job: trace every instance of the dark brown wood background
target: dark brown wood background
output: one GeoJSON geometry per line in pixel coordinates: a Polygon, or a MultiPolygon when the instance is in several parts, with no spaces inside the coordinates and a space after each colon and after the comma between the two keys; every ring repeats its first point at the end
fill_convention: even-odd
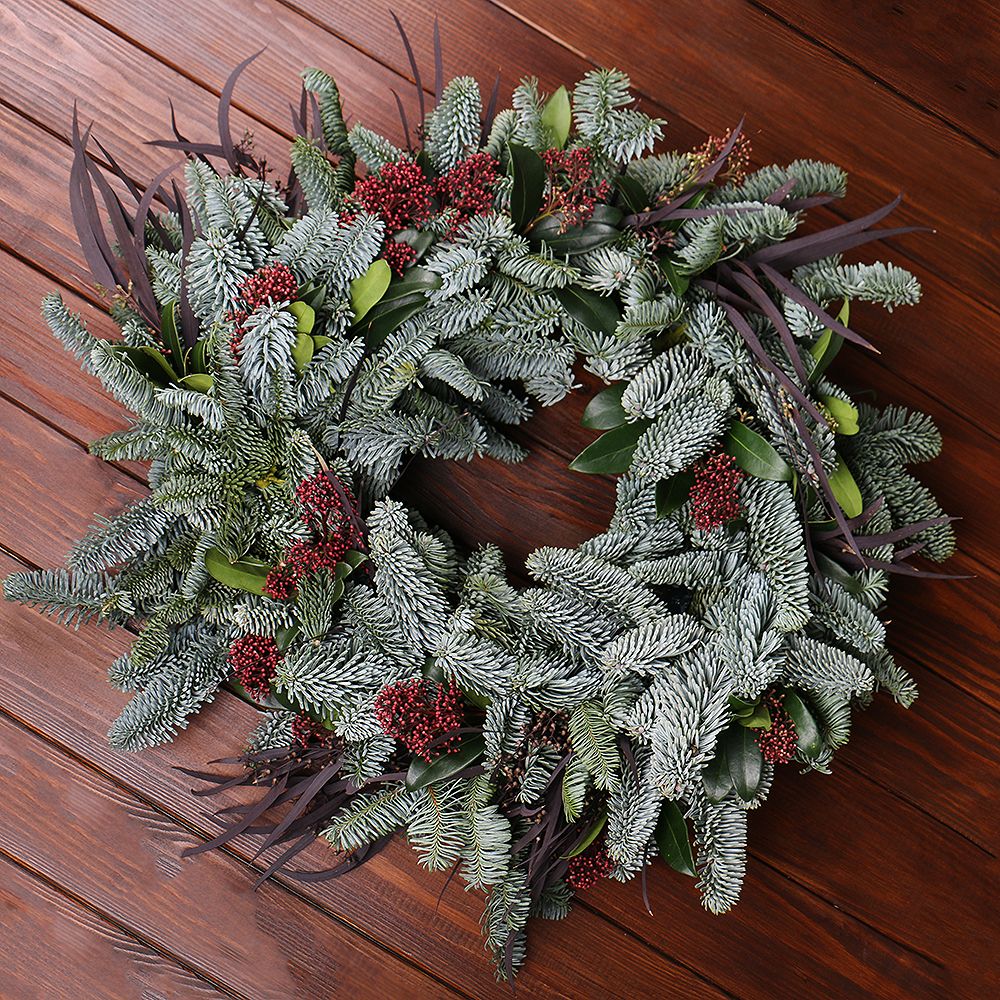
{"type": "MultiPolygon", "coordinates": [[[[998,538],[1000,342],[997,287],[998,12],[991,2],[780,0],[452,0],[441,7],[447,73],[473,73],[487,87],[500,66],[505,93],[526,72],[550,88],[602,63],[628,69],[647,109],[668,119],[668,143],[685,148],[747,116],[757,163],[815,156],[839,161],[852,175],[846,210],[856,216],[904,190],[900,221],[930,224],[937,235],[909,237],[890,252],[924,282],[924,303],[889,315],[861,307],[858,322],[884,353],[845,361],[846,381],[932,413],[945,433],[945,457],[924,472],[948,509],[964,518],[953,569],[975,579],[896,586],[892,598],[891,644],[920,683],[921,698],[908,713],[884,698],[862,716],[831,777],[784,772],[767,808],[752,816],[750,868],[741,906],[725,918],[702,912],[692,882],[662,867],[650,874],[651,917],[635,885],[604,884],[585,894],[567,922],[534,926],[520,997],[965,997],[997,995],[998,704],[998,538]]],[[[31,611],[4,605],[0,665],[0,985],[1,997],[503,997],[483,954],[477,924],[480,901],[453,884],[436,903],[444,877],[424,873],[401,842],[351,879],[312,888],[277,879],[254,894],[250,844],[184,861],[180,851],[211,836],[214,828],[172,764],[194,766],[232,749],[253,722],[248,706],[222,695],[174,745],[134,757],[110,752],[103,734],[125,699],[105,684],[105,665],[126,646],[121,633],[66,632],[31,611]]],[[[267,43],[238,90],[236,128],[250,127],[274,163],[283,163],[298,69],[317,64],[335,74],[353,116],[396,136],[392,88],[413,104],[404,55],[383,0],[5,0],[0,7],[0,455],[0,571],[57,564],[96,511],[108,514],[144,489],[141,468],[112,466],[87,456],[86,442],[124,423],[125,413],[55,347],[37,314],[41,295],[56,287],[101,333],[109,331],[76,244],[66,200],[72,100],[134,179],[146,180],[170,159],[142,142],[165,133],[168,95],[192,138],[213,135],[216,97],[232,65],[267,43]]],[[[463,540],[496,540],[516,561],[540,543],[575,543],[607,523],[611,484],[567,473],[566,461],[588,438],[577,424],[583,396],[539,416],[524,432],[534,456],[521,467],[419,465],[408,476],[406,493],[463,540]]],[[[394,0],[422,62],[430,67],[432,2],[394,0]]]]}

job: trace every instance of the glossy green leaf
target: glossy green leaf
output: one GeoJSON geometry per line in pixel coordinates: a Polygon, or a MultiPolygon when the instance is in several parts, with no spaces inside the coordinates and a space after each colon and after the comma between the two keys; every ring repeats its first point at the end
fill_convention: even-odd
{"type": "Polygon", "coordinates": [[[395,233],[392,238],[393,242],[403,243],[411,247],[415,253],[415,260],[419,260],[435,241],[436,235],[432,230],[417,230],[412,228],[395,233]]]}
{"type": "Polygon", "coordinates": [[[536,217],[541,207],[546,179],[546,168],[541,158],[531,148],[515,143],[509,143],[511,173],[513,181],[510,198],[510,214],[515,230],[520,232],[526,229],[536,217]]]}
{"type": "Polygon", "coordinates": [[[324,335],[312,335],[313,347],[313,352],[314,356],[326,346],[334,341],[329,337],[324,335]]]}
{"type": "Polygon", "coordinates": [[[763,773],[763,757],[751,730],[740,725],[734,725],[725,731],[720,738],[725,754],[729,775],[738,795],[745,801],[751,801],[759,788],[763,773]]]}
{"type": "Polygon", "coordinates": [[[627,422],[628,415],[621,406],[622,396],[628,383],[622,382],[603,390],[594,396],[587,405],[580,422],[584,427],[600,430],[608,430],[619,426],[627,422]]]}
{"type": "Polygon", "coordinates": [[[728,795],[733,786],[733,782],[729,772],[725,752],[720,743],[715,756],[702,772],[702,777],[706,795],[709,800],[714,803],[719,803],[728,795]]]}
{"type": "Polygon", "coordinates": [[[639,421],[616,428],[605,433],[578,455],[569,465],[572,470],[591,474],[618,475],[627,471],[638,441],[649,425],[649,421],[639,421]]]}
{"type": "Polygon", "coordinates": [[[440,287],[442,282],[440,276],[425,268],[413,266],[402,277],[391,282],[382,297],[369,311],[357,326],[364,333],[368,347],[377,347],[402,324],[426,306],[428,292],[440,287]]]}
{"type": "MultiPolygon", "coordinates": [[[[813,382],[825,371],[838,354],[844,342],[843,337],[827,327],[814,344],[808,349],[814,360],[810,378],[813,382]]],[[[846,298],[836,318],[845,326],[849,323],[850,304],[846,298]]]]}
{"type": "Polygon", "coordinates": [[[543,243],[556,254],[578,254],[590,251],[616,241],[621,235],[621,224],[623,217],[621,210],[611,205],[601,204],[596,207],[590,219],[583,225],[564,227],[564,219],[558,214],[545,216],[537,221],[526,234],[537,243],[543,243]]]}
{"type": "Polygon", "coordinates": [[[316,283],[311,281],[301,285],[296,294],[296,300],[304,302],[310,306],[313,310],[318,312],[324,301],[326,296],[326,286],[322,283],[316,283]]]}
{"type": "Polygon", "coordinates": [[[690,282],[690,278],[686,275],[680,273],[675,262],[668,257],[664,257],[659,260],[660,267],[664,274],[674,294],[679,297],[683,296],[689,288],[690,282]]]}
{"type": "Polygon", "coordinates": [[[287,651],[293,641],[299,636],[301,629],[299,625],[291,625],[279,629],[276,633],[275,638],[279,651],[283,653],[287,651]]]}
{"type": "Polygon", "coordinates": [[[836,422],[836,434],[844,436],[852,436],[858,433],[859,429],[858,419],[859,415],[857,409],[847,401],[835,396],[824,396],[820,398],[836,422]]]}
{"type": "Polygon", "coordinates": [[[187,353],[185,370],[189,373],[208,374],[208,340],[201,337],[187,353]]]}
{"type": "Polygon", "coordinates": [[[196,372],[183,377],[179,381],[181,385],[198,392],[207,393],[212,389],[215,383],[213,376],[198,372],[196,372]]]}
{"type": "Polygon", "coordinates": [[[405,781],[407,789],[415,791],[434,783],[445,780],[473,764],[485,753],[485,742],[482,736],[475,735],[463,741],[456,753],[441,755],[429,763],[418,757],[414,758],[407,772],[405,781]]]}
{"type": "Polygon", "coordinates": [[[571,852],[564,856],[566,860],[577,856],[581,854],[593,843],[604,827],[606,822],[607,817],[605,813],[598,820],[590,830],[584,839],[571,852]]]}
{"type": "Polygon", "coordinates": [[[185,352],[176,323],[176,307],[173,302],[161,309],[161,334],[166,356],[170,361],[172,367],[179,374],[185,374],[185,352]]]}
{"type": "Polygon", "coordinates": [[[665,517],[679,509],[689,498],[691,489],[694,483],[694,473],[690,471],[683,471],[675,474],[670,479],[658,482],[656,489],[656,507],[657,517],[661,518],[665,517]]]}
{"type": "Polygon", "coordinates": [[[553,293],[563,307],[570,315],[584,326],[591,330],[613,336],[621,319],[620,312],[610,297],[600,295],[591,291],[572,285],[565,288],[553,290],[553,293]]]}
{"type": "Polygon", "coordinates": [[[767,730],[771,728],[772,722],[769,710],[765,704],[761,703],[754,707],[752,711],[746,715],[737,715],[737,720],[741,726],[749,728],[759,728],[767,730]]]}
{"type": "Polygon", "coordinates": [[[571,108],[569,95],[565,86],[560,86],[549,98],[541,114],[541,121],[551,132],[555,140],[556,147],[561,149],[565,144],[568,138],[572,121],[571,108]]]}
{"type": "Polygon", "coordinates": [[[292,347],[291,354],[297,372],[302,372],[311,360],[314,354],[315,346],[312,337],[307,333],[301,332],[296,335],[296,339],[292,347]]]}
{"type": "Polygon", "coordinates": [[[696,876],[695,864],[686,822],[682,810],[673,800],[665,800],[655,831],[655,839],[661,856],[673,869],[692,877],[696,876]]]}
{"type": "Polygon", "coordinates": [[[815,718],[796,691],[789,689],[785,689],[782,706],[791,719],[795,727],[798,748],[806,758],[815,758],[820,752],[822,748],[822,740],[820,728],[815,718]]]}
{"type": "Polygon", "coordinates": [[[220,549],[213,547],[205,552],[205,566],[210,575],[217,581],[230,588],[262,595],[267,575],[271,567],[258,560],[246,558],[232,562],[220,549]]]}
{"type": "Polygon", "coordinates": [[[619,192],[626,207],[633,213],[640,213],[648,206],[649,198],[643,185],[633,177],[627,174],[621,174],[615,177],[615,186],[619,192]]]}
{"type": "Polygon", "coordinates": [[[310,334],[314,327],[316,315],[315,310],[307,303],[303,301],[294,301],[288,307],[289,311],[296,317],[296,332],[299,334],[310,334]]]}
{"type": "Polygon", "coordinates": [[[380,258],[372,262],[366,273],[350,281],[350,295],[355,324],[358,323],[383,298],[389,287],[392,279],[391,267],[385,260],[380,258]]]}
{"type": "Polygon", "coordinates": [[[834,497],[847,517],[852,518],[859,516],[864,508],[861,492],[848,466],[843,458],[839,457],[837,465],[833,472],[829,477],[829,481],[834,497]]]}
{"type": "Polygon", "coordinates": [[[163,355],[157,350],[150,346],[135,347],[122,344],[114,344],[111,349],[128,359],[140,374],[153,384],[162,387],[178,382],[175,371],[163,355]]]}
{"type": "Polygon", "coordinates": [[[737,420],[733,422],[725,437],[725,449],[735,460],[738,466],[750,475],[767,480],[791,482],[793,472],[791,468],[771,445],[768,441],[745,424],[737,420]]]}

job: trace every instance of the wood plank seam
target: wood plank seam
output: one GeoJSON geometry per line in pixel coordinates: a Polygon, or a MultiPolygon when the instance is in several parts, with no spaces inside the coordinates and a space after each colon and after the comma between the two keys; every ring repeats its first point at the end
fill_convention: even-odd
{"type": "Polygon", "coordinates": [[[157,943],[146,938],[140,931],[130,928],[95,904],[55,881],[43,872],[38,871],[0,846],[0,857],[34,882],[47,887],[76,907],[94,916],[124,937],[131,940],[140,948],[153,953],[168,961],[199,981],[226,995],[233,997],[243,996],[231,990],[227,984],[212,979],[184,961],[183,957],[172,953],[157,943]]]}
{"type": "Polygon", "coordinates": [[[813,45],[829,53],[874,83],[890,92],[922,113],[932,117],[966,140],[974,144],[995,158],[999,156],[997,150],[943,114],[933,109],[855,60],[846,53],[803,29],[771,7],[763,0],[744,0],[748,5],[767,17],[771,18],[813,45]]]}

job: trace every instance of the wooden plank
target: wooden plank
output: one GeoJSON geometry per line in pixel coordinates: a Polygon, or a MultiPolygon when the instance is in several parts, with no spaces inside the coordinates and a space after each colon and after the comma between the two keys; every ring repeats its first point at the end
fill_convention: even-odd
{"type": "Polygon", "coordinates": [[[669,103],[706,130],[719,134],[747,113],[756,156],[765,162],[802,156],[834,160],[848,169],[854,179],[852,205],[861,215],[904,189],[908,198],[897,214],[900,222],[935,226],[940,231],[931,251],[926,241],[907,241],[906,253],[949,279],[956,286],[995,302],[997,263],[991,251],[998,210],[992,195],[998,183],[997,158],[885,89],[874,100],[872,83],[854,69],[748,3],[735,4],[727,0],[677,0],[667,18],[656,0],[634,0],[620,9],[615,32],[607,32],[604,8],[595,2],[504,0],[499,6],[597,63],[626,66],[637,88],[647,95],[669,94],[669,103]],[[683,44],[677,44],[679,26],[683,26],[683,44]]]}
{"type": "MultiPolygon", "coordinates": [[[[41,5],[27,0],[8,0],[0,10],[0,33],[5,41],[5,57],[0,64],[0,91],[9,105],[21,108],[38,123],[56,124],[55,134],[67,135],[76,100],[82,125],[95,121],[95,133],[132,177],[149,180],[170,163],[182,161],[180,153],[143,144],[147,139],[170,138],[168,98],[173,101],[181,130],[195,141],[218,141],[216,102],[207,97],[204,90],[63,3],[41,5]],[[114,136],[131,134],[131,145],[112,148],[114,136]],[[39,67],[64,66],[63,73],[39,72],[39,67]]],[[[288,159],[285,138],[236,109],[232,116],[232,133],[237,139],[247,131],[253,132],[255,146],[270,162],[283,163],[288,159]]]]}
{"type": "Polygon", "coordinates": [[[834,49],[841,58],[944,119],[996,152],[1000,119],[996,69],[1000,35],[1000,7],[984,1],[952,6],[922,2],[899,3],[894,0],[867,0],[842,6],[818,0],[754,0],[755,5],[780,17],[797,30],[834,49]],[[885,42],[890,34],[898,40],[892,45],[885,42]]]}
{"type": "Polygon", "coordinates": [[[206,1000],[227,996],[173,959],[157,951],[102,916],[86,908],[0,855],[0,946],[4,954],[3,993],[6,1000],[38,1000],[41,982],[45,983],[45,997],[56,1000],[140,997],[169,997],[173,1000],[206,1000]],[[44,941],[44,952],[38,947],[44,941]]]}
{"type": "Polygon", "coordinates": [[[180,859],[180,851],[200,840],[156,809],[3,716],[0,720],[0,736],[5,758],[5,808],[0,814],[0,851],[81,899],[86,899],[121,926],[188,962],[200,975],[242,996],[318,996],[347,987],[356,996],[456,996],[454,992],[345,927],[333,922],[302,900],[269,883],[253,894],[247,890],[247,866],[218,851],[198,861],[180,859]]]}
{"type": "MultiPolygon", "coordinates": [[[[163,54],[213,90],[218,90],[237,54],[252,52],[261,33],[273,33],[268,49],[248,71],[247,84],[238,91],[242,102],[256,117],[281,124],[286,120],[284,109],[303,61],[320,62],[339,76],[352,113],[398,140],[400,129],[389,86],[402,87],[403,102],[414,104],[410,85],[379,66],[373,75],[372,63],[318,25],[272,1],[234,26],[236,43],[222,45],[210,10],[195,0],[178,0],[176,16],[207,42],[205,47],[188,45],[169,19],[155,20],[124,0],[86,0],[87,9],[141,44],[163,54]]],[[[891,316],[873,307],[860,307],[863,328],[882,349],[884,364],[1000,437],[1000,414],[995,414],[989,389],[992,380],[1000,382],[1000,351],[990,351],[975,337],[973,344],[982,378],[969,382],[967,352],[942,349],[942,332],[951,329],[983,330],[996,323],[996,315],[976,299],[961,297],[932,274],[917,268],[926,290],[920,309],[899,311],[891,316]]],[[[544,67],[543,79],[551,83],[575,80],[588,65],[555,43],[531,32],[507,15],[476,0],[474,23],[483,27],[474,38],[463,38],[461,61],[452,52],[448,65],[451,72],[476,72],[486,81],[495,73],[496,51],[489,41],[507,31],[517,38],[527,34],[529,40],[512,47],[505,63],[504,86],[513,85],[520,74],[544,67]]],[[[32,78],[18,75],[10,81],[12,96],[56,133],[66,134],[66,117],[53,117],[47,107],[35,108],[32,78]]],[[[357,36],[397,69],[406,70],[402,49],[391,30],[357,36]]],[[[116,134],[114,121],[101,121],[102,133],[115,150],[129,148],[134,162],[148,155],[133,131],[116,134]]],[[[19,193],[27,183],[38,184],[27,165],[51,151],[46,139],[46,151],[19,157],[18,176],[6,178],[5,190],[19,193]]],[[[431,65],[426,32],[419,29],[424,19],[413,10],[409,19],[417,24],[413,38],[426,65],[431,65]]],[[[446,34],[452,34],[453,17],[459,16],[458,29],[465,30],[469,0],[462,0],[450,9],[446,34]]],[[[681,145],[700,141],[700,132],[686,124],[680,137],[672,125],[668,139],[681,145]]],[[[353,12],[345,12],[334,27],[359,34],[368,27],[353,24],[353,12]]],[[[161,113],[150,107],[147,130],[159,128],[161,113]]],[[[40,263],[45,259],[25,243],[23,251],[40,263]]],[[[65,194],[53,194],[54,206],[65,204],[65,194]]],[[[202,103],[209,112],[214,99],[207,93],[202,103]]],[[[74,236],[65,249],[72,255],[74,236]]],[[[138,179],[149,177],[148,170],[139,172],[138,179]]],[[[61,223],[70,228],[67,211],[61,223]]],[[[137,51],[136,60],[149,58],[137,51]]]]}
{"type": "MultiPolygon", "coordinates": [[[[597,897],[589,893],[582,900],[613,916],[618,923],[742,997],[771,997],[768,969],[790,965],[801,970],[819,996],[847,995],[851,988],[884,996],[933,995],[943,980],[940,968],[870,930],[846,912],[835,910],[770,867],[753,862],[742,907],[722,920],[701,910],[692,883],[659,865],[650,872],[649,883],[656,919],[646,916],[636,885],[610,885],[597,897]],[[823,947],[803,953],[798,943],[804,937],[825,942],[823,947]],[[799,931],[790,937],[783,930],[791,908],[799,931]],[[762,951],[761,938],[775,943],[762,951]],[[856,944],[864,940],[863,957],[856,944]]],[[[201,767],[204,757],[249,728],[252,709],[232,697],[220,697],[176,743],[135,756],[116,754],[105,745],[102,730],[122,699],[106,683],[99,665],[125,648],[124,636],[87,631],[84,638],[39,620],[26,609],[7,610],[0,670],[4,710],[157,802],[197,830],[205,827],[204,803],[195,803],[170,765],[201,767]],[[69,673],[75,678],[74,691],[66,693],[60,679],[69,673]],[[36,665],[29,675],[16,668],[25,659],[36,665]]],[[[483,956],[476,954],[476,898],[454,887],[446,893],[438,910],[433,907],[444,877],[421,872],[404,844],[394,844],[387,853],[343,881],[306,888],[309,897],[399,947],[413,947],[427,955],[427,926],[453,943],[445,958],[434,951],[435,968],[444,975],[454,966],[467,987],[483,997],[480,972],[486,969],[483,956]],[[406,898],[404,925],[393,926],[397,909],[384,907],[380,900],[406,898]]],[[[566,926],[539,923],[531,929],[530,961],[518,982],[518,990],[540,995],[565,985],[551,978],[560,967],[577,984],[587,978],[586,954],[581,967],[575,964],[594,914],[577,907],[566,926]]],[[[307,852],[304,867],[324,865],[324,848],[317,846],[307,852]]],[[[597,979],[601,984],[619,982],[623,972],[617,967],[597,979]]],[[[242,856],[251,846],[241,841],[235,847],[242,856]]],[[[912,765],[919,775],[922,757],[912,765]]]]}

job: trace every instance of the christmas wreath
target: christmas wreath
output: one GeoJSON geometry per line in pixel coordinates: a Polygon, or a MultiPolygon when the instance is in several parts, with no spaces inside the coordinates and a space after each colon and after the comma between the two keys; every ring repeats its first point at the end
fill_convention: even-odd
{"type": "Polygon", "coordinates": [[[846,175],[835,166],[806,160],[749,171],[750,148],[740,126],[690,152],[652,153],[664,125],[634,108],[625,73],[600,69],[546,97],[529,78],[514,90],[511,108],[496,112],[496,88],[485,112],[474,79],[437,80],[429,110],[415,63],[421,125],[401,148],[359,123],[347,129],[335,81],[316,68],[305,72],[287,183],[275,183],[248,138],[233,140],[227,119],[240,65],[222,91],[219,142],[161,141],[185,154],[185,190],[165,171],[142,191],[121,173],[133,210],[87,153],[89,133],[74,122],[73,215],[96,283],[107,291],[120,340],[95,339],[55,294],[42,307],[51,330],[137,419],[91,446],[105,460],[149,460],[149,495],[94,527],[71,551],[66,570],[19,573],[5,581],[7,597],[39,605],[71,624],[96,618],[137,632],[131,651],[110,666],[111,683],[135,695],[109,730],[113,746],[135,751],[167,740],[224,685],[259,707],[263,718],[228,773],[197,772],[201,794],[242,784],[260,788],[255,803],[219,815],[224,830],[201,851],[252,830],[274,851],[265,871],[310,881],[350,872],[403,830],[426,868],[454,870],[486,895],[483,934],[503,977],[524,961],[528,917],[565,917],[573,895],[600,879],[641,876],[659,858],[696,879],[706,908],[719,913],[736,903],[744,873],[747,813],[763,803],[782,763],[825,772],[850,731],[851,713],[881,689],[908,706],[916,688],[886,650],[882,609],[891,573],[932,575],[910,563],[915,554],[942,561],[954,548],[950,520],[906,467],[937,455],[941,438],[926,415],[854,402],[828,375],[843,342],[871,347],[848,323],[852,299],[893,307],[918,301],[918,281],[895,265],[842,263],[841,253],[904,229],[875,229],[893,207],[797,236],[805,211],[844,196],[846,175]],[[588,403],[583,423],[601,434],[572,463],[578,472],[617,476],[617,502],[608,530],[574,549],[540,548],[526,560],[533,587],[512,587],[496,546],[467,551],[392,496],[408,456],[517,461],[524,452],[504,431],[571,392],[577,360],[610,386],[588,403]],[[326,872],[298,871],[293,858],[319,835],[340,854],[326,872]]]}

